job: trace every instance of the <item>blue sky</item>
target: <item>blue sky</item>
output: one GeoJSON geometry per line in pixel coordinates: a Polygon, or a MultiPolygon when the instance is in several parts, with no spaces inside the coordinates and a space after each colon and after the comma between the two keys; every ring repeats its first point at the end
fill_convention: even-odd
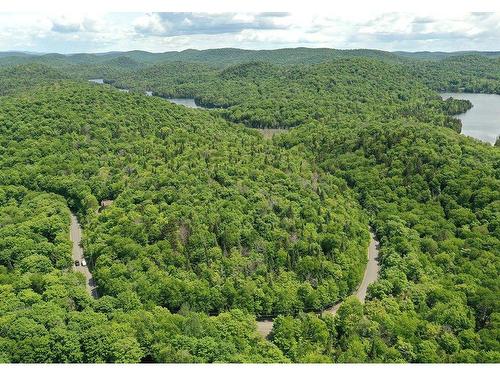
{"type": "Polygon", "coordinates": [[[0,13],[0,51],[14,50],[40,52],[74,53],[79,52],[99,52],[136,49],[159,52],[192,48],[201,49],[231,47],[254,49],[268,49],[303,46],[308,47],[323,47],[347,49],[356,48],[367,48],[415,51],[419,50],[444,51],[469,50],[500,50],[500,13],[465,13],[461,15],[435,16],[423,14],[401,13],[357,14],[338,16],[328,14],[273,12],[249,13],[193,13],[189,12],[171,13],[152,12],[148,13],[85,13],[59,14],[23,13],[0,13]]]}

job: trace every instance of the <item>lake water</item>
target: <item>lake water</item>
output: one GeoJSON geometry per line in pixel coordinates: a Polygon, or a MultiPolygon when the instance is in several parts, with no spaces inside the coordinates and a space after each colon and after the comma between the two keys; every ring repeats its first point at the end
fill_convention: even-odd
{"type": "MultiPolygon", "coordinates": [[[[104,79],[89,79],[88,81],[92,83],[101,84],[105,84],[104,79]]],[[[116,88],[119,90],[117,91],[128,93],[130,92],[129,89],[116,88]]]]}
{"type": "Polygon", "coordinates": [[[195,103],[194,99],[190,98],[164,98],[168,101],[175,104],[182,105],[186,107],[193,108],[204,108],[200,106],[199,106],[195,103]]]}
{"type": "Polygon", "coordinates": [[[441,93],[441,97],[445,99],[452,97],[456,99],[465,99],[470,101],[474,106],[466,113],[455,116],[462,121],[462,134],[466,135],[494,144],[500,132],[500,95],[490,94],[456,93],[441,93]]]}
{"type": "MultiPolygon", "coordinates": [[[[194,99],[190,98],[163,98],[166,100],[172,103],[184,106],[190,108],[204,108],[200,106],[199,106],[195,103],[194,99]]],[[[154,93],[151,91],[145,91],[145,95],[148,96],[154,96],[154,93]]]]}
{"type": "MultiPolygon", "coordinates": [[[[182,105],[189,108],[198,108],[202,109],[205,107],[198,106],[192,98],[164,98],[168,101],[175,104],[182,105]]],[[[104,79],[90,79],[87,81],[94,83],[101,84],[105,84],[104,79]]],[[[148,96],[153,96],[153,92],[151,91],[145,91],[145,95],[148,96]]],[[[127,89],[117,89],[121,92],[125,92],[127,93],[130,91],[127,89]]]]}

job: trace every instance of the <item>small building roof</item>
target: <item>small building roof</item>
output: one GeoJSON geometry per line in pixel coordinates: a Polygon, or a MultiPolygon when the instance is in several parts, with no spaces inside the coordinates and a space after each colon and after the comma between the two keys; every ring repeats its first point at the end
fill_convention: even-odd
{"type": "Polygon", "coordinates": [[[100,205],[102,206],[100,207],[105,207],[110,206],[113,202],[113,200],[102,200],[100,205]]]}

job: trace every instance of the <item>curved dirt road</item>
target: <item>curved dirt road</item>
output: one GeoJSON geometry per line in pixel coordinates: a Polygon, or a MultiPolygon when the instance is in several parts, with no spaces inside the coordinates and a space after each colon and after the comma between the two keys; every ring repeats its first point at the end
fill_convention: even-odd
{"type": "Polygon", "coordinates": [[[81,227],[76,216],[71,212],[70,239],[73,243],[72,250],[73,265],[73,269],[84,274],[86,281],[86,289],[90,295],[94,298],[98,297],[96,286],[92,276],[87,266],[82,266],[81,262],[84,258],[83,249],[80,244],[81,238],[81,227]],[[81,263],[79,266],[75,266],[74,261],[77,260],[81,263]]]}
{"type": "MultiPolygon", "coordinates": [[[[377,280],[378,276],[379,266],[377,258],[378,256],[379,241],[375,237],[374,233],[370,232],[370,242],[368,248],[368,261],[363,278],[354,294],[362,304],[365,302],[368,286],[373,282],[377,280]]],[[[267,319],[268,320],[257,321],[257,330],[263,337],[267,337],[271,331],[273,326],[273,320],[267,319]]],[[[341,305],[342,301],[323,311],[325,313],[335,314],[341,305]]]]}

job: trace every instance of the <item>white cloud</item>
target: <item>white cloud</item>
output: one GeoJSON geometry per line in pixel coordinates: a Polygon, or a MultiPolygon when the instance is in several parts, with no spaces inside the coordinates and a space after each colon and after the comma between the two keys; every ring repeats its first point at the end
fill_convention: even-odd
{"type": "Polygon", "coordinates": [[[202,49],[228,47],[255,49],[265,49],[297,46],[343,48],[370,48],[390,50],[462,50],[466,49],[487,50],[500,49],[500,13],[472,13],[453,16],[405,13],[353,14],[338,16],[308,12],[292,13],[250,13],[241,12],[212,14],[202,13],[126,13],[49,15],[21,13],[0,13],[0,50],[26,50],[48,52],[101,52],[109,50],[122,50],[141,49],[155,52],[193,48],[202,49]]]}
{"type": "Polygon", "coordinates": [[[500,14],[481,14],[481,16],[470,14],[450,18],[444,17],[429,17],[406,14],[389,13],[378,16],[360,25],[356,32],[352,33],[348,40],[351,45],[370,45],[374,48],[393,49],[404,49],[417,50],[421,49],[432,50],[496,49],[500,48],[491,43],[491,38],[500,38],[500,14]]]}
{"type": "Polygon", "coordinates": [[[237,33],[247,29],[264,30],[282,29],[288,27],[282,24],[275,23],[275,19],[286,17],[287,13],[214,13],[210,14],[204,13],[170,12],[168,13],[152,13],[139,17],[134,24],[135,30],[140,34],[144,36],[162,36],[195,35],[199,34],[208,35],[226,34],[237,33]]]}
{"type": "Polygon", "coordinates": [[[136,31],[140,33],[144,33],[149,32],[152,34],[159,35],[165,32],[165,24],[163,24],[158,16],[154,14],[148,14],[140,17],[135,20],[133,25],[136,31]]]}
{"type": "Polygon", "coordinates": [[[81,15],[61,15],[63,16],[58,16],[51,19],[52,25],[51,30],[55,32],[64,33],[91,32],[96,32],[105,31],[106,27],[102,19],[97,16],[81,15]]]}

